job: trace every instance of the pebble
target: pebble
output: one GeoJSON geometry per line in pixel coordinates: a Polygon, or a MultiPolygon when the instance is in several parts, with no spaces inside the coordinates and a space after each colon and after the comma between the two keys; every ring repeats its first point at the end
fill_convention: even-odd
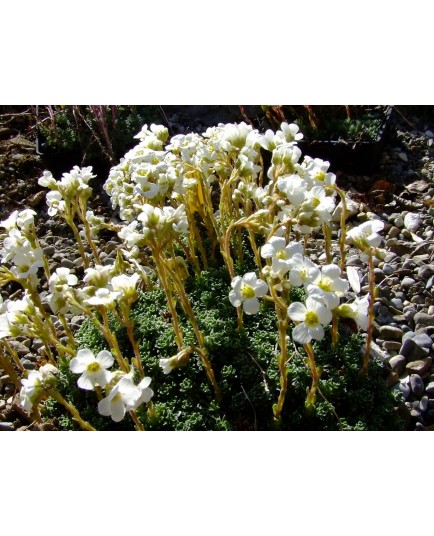
{"type": "Polygon", "coordinates": [[[13,423],[4,421],[2,422],[0,422],[0,431],[15,431],[15,427],[14,427],[13,423]]]}
{"type": "Polygon", "coordinates": [[[404,371],[406,367],[406,359],[403,355],[397,354],[399,355],[394,356],[389,360],[389,364],[393,371],[397,372],[398,374],[402,374],[404,371]]]}
{"type": "Polygon", "coordinates": [[[404,288],[412,287],[416,282],[413,278],[407,276],[403,278],[401,282],[401,287],[404,288]]]}
{"type": "Polygon", "coordinates": [[[434,395],[434,380],[427,385],[427,386],[425,390],[428,394],[433,395],[434,395]]]}
{"type": "Polygon", "coordinates": [[[406,357],[407,361],[411,361],[421,359],[427,357],[429,353],[426,349],[420,346],[415,342],[413,338],[408,337],[403,340],[402,346],[399,351],[400,354],[406,357]]]}
{"type": "Polygon", "coordinates": [[[420,401],[419,407],[422,412],[423,412],[427,411],[428,407],[428,400],[429,400],[427,396],[423,396],[420,401]]]}
{"type": "Polygon", "coordinates": [[[416,324],[416,325],[423,326],[433,326],[434,324],[434,316],[428,314],[423,312],[419,312],[414,316],[414,320],[416,324]]]}
{"type": "Polygon", "coordinates": [[[390,326],[391,325],[384,325],[379,328],[379,331],[382,338],[386,340],[400,341],[401,340],[403,335],[403,331],[399,328],[390,326]]]}
{"type": "Polygon", "coordinates": [[[410,387],[412,392],[415,396],[419,396],[422,395],[425,389],[424,387],[424,383],[421,377],[417,374],[411,374],[409,377],[410,387]]]}
{"type": "Polygon", "coordinates": [[[432,358],[428,356],[427,358],[419,360],[412,361],[407,364],[406,366],[406,370],[410,373],[421,375],[430,370],[432,363],[432,358]]]}

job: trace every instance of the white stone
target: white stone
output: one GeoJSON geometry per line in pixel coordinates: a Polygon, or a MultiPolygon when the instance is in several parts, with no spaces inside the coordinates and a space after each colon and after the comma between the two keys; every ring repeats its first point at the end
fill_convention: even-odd
{"type": "Polygon", "coordinates": [[[419,214],[408,212],[404,219],[404,225],[406,229],[412,233],[415,233],[418,229],[421,223],[421,219],[419,214]]]}
{"type": "Polygon", "coordinates": [[[407,162],[408,162],[408,158],[406,153],[402,152],[401,152],[397,154],[399,155],[398,156],[402,161],[407,162]]]}
{"type": "MultiPolygon", "coordinates": [[[[360,204],[348,197],[346,197],[346,210],[347,208],[346,217],[346,221],[349,218],[358,214],[360,208],[360,204]]],[[[336,207],[333,213],[332,218],[332,222],[340,223],[341,219],[342,211],[342,201],[336,207]]]]}

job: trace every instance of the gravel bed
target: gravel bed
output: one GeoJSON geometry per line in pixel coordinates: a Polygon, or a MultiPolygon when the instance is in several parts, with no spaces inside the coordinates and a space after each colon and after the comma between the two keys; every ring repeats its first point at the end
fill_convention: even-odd
{"type": "MultiPolygon", "coordinates": [[[[375,304],[374,344],[371,351],[381,358],[387,371],[387,385],[402,392],[404,400],[398,409],[407,430],[434,430],[434,207],[432,203],[434,196],[434,114],[419,114],[417,107],[398,107],[402,114],[394,113],[387,143],[375,172],[368,176],[350,175],[337,171],[338,185],[347,191],[351,201],[352,215],[349,222],[357,223],[366,220],[372,212],[386,224],[383,234],[387,254],[384,261],[376,261],[375,274],[378,293],[375,304]]],[[[36,154],[32,122],[20,116],[12,123],[3,121],[0,114],[0,219],[5,219],[12,210],[30,207],[38,212],[38,234],[41,239],[41,245],[53,269],[62,266],[75,270],[78,277],[82,276],[83,268],[66,225],[48,217],[45,204],[45,191],[36,183],[45,166],[36,154]]],[[[46,423],[38,428],[19,406],[18,396],[6,373],[0,369],[0,431],[54,429],[53,423],[46,423]]],[[[29,370],[36,367],[41,341],[19,338],[13,342],[23,366],[29,370]]],[[[94,194],[89,205],[95,212],[110,218],[116,218],[101,187],[106,177],[102,177],[94,186],[94,194]]],[[[102,234],[99,245],[103,264],[114,263],[118,244],[116,234],[102,234]]],[[[350,265],[360,268],[362,275],[362,291],[368,291],[366,268],[360,260],[358,250],[350,249],[347,259],[350,265]]],[[[165,109],[173,130],[178,132],[186,130],[182,114],[184,107],[180,111],[165,109]]],[[[12,295],[17,289],[10,284],[0,291],[4,299],[12,295]]],[[[81,325],[83,317],[71,315],[70,322],[74,330],[81,325]]],[[[193,126],[200,131],[213,123],[206,124],[202,115],[193,126]]],[[[321,253],[312,242],[311,253],[313,258],[321,258],[321,253]]],[[[339,224],[335,222],[334,235],[338,234],[339,224]]],[[[214,109],[209,121],[216,119],[214,109]]],[[[338,212],[334,219],[339,222],[338,212]]]]}

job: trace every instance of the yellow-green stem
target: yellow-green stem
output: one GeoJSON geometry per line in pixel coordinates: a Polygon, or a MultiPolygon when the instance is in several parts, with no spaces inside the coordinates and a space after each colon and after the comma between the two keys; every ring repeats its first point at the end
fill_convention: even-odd
{"type": "Polygon", "coordinates": [[[84,430],[95,431],[95,429],[86,421],[82,419],[78,411],[75,406],[65,400],[61,394],[57,390],[52,389],[48,391],[49,395],[62,405],[70,412],[73,417],[84,430]]]}
{"type": "Polygon", "coordinates": [[[375,276],[374,269],[373,256],[372,251],[369,252],[368,265],[369,289],[368,319],[367,336],[365,350],[362,367],[359,374],[364,378],[367,374],[370,357],[370,353],[373,336],[374,305],[375,299],[375,276]]]}
{"type": "Polygon", "coordinates": [[[103,320],[103,328],[102,332],[104,336],[108,342],[118,363],[120,367],[124,372],[128,373],[130,368],[127,362],[124,358],[120,349],[119,344],[115,335],[111,330],[109,325],[109,321],[108,317],[107,312],[103,306],[99,306],[98,308],[103,320]]]}
{"type": "Polygon", "coordinates": [[[311,372],[312,380],[312,384],[307,396],[306,403],[307,408],[314,405],[316,400],[316,392],[318,388],[319,382],[319,375],[318,370],[315,363],[315,358],[313,349],[310,343],[304,345],[304,348],[307,354],[307,361],[311,372]]]}
{"type": "MultiPolygon", "coordinates": [[[[17,390],[20,390],[21,386],[21,382],[12,365],[8,358],[4,354],[0,344],[0,365],[5,371],[8,375],[11,381],[14,383],[17,390]]],[[[24,369],[20,363],[21,370],[23,371],[24,369]]]]}
{"type": "Polygon", "coordinates": [[[145,431],[144,427],[140,421],[135,410],[130,410],[129,412],[136,426],[136,429],[139,431],[145,431]]]}

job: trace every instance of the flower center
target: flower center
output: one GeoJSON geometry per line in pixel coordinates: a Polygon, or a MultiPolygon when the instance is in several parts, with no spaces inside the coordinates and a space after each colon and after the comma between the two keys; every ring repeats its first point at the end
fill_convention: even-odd
{"type": "Polygon", "coordinates": [[[318,207],[320,204],[320,200],[318,198],[314,197],[311,199],[311,203],[314,208],[318,207]]]}
{"type": "Polygon", "coordinates": [[[332,292],[332,282],[331,280],[327,278],[322,278],[318,284],[318,285],[321,289],[327,292],[332,292]]]}
{"type": "Polygon", "coordinates": [[[288,256],[286,251],[285,250],[281,250],[276,253],[276,258],[283,260],[287,259],[288,256]]]}
{"type": "Polygon", "coordinates": [[[241,293],[244,298],[247,299],[251,299],[255,297],[255,292],[253,288],[251,286],[247,285],[244,284],[241,289],[241,293]]]}
{"type": "Polygon", "coordinates": [[[308,311],[306,314],[305,319],[305,323],[309,326],[314,326],[318,324],[319,322],[318,315],[313,311],[308,311]]]}
{"type": "Polygon", "coordinates": [[[98,362],[95,361],[95,362],[90,363],[87,367],[87,371],[93,373],[94,373],[98,372],[101,368],[98,362]]]}
{"type": "Polygon", "coordinates": [[[325,173],[322,171],[321,171],[317,173],[316,177],[315,177],[317,181],[319,181],[323,182],[325,179],[325,173]]]}

